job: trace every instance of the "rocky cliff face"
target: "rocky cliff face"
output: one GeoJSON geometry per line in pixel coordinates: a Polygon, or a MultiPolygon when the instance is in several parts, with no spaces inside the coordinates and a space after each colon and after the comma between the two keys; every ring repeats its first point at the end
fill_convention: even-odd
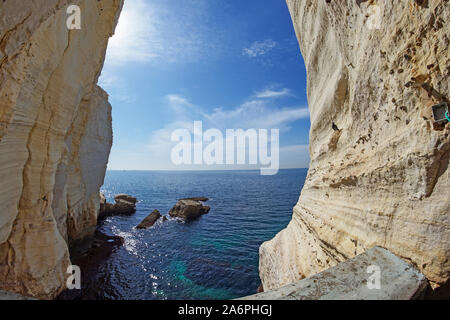
{"type": "Polygon", "coordinates": [[[431,105],[448,100],[450,67],[449,36],[450,2],[446,0],[429,0],[423,1],[287,0],[308,73],[308,95],[311,118],[310,147],[311,162],[307,179],[289,225],[272,240],[263,244],[260,249],[260,275],[266,291],[314,274],[352,257],[376,245],[384,247],[415,264],[426,276],[434,287],[444,284],[450,276],[450,196],[449,189],[450,124],[438,125],[432,121],[431,105]]]}
{"type": "Polygon", "coordinates": [[[0,5],[0,201],[2,210],[0,214],[0,289],[13,291],[26,295],[42,298],[53,298],[64,288],[67,268],[70,263],[68,248],[70,244],[94,232],[99,206],[99,189],[102,184],[112,141],[111,110],[106,93],[96,85],[103,63],[108,39],[113,33],[122,4],[122,0],[50,0],[26,1],[2,0],[0,5]],[[78,5],[81,10],[81,30],[68,30],[66,23],[69,16],[66,11],[69,5],[78,5]]]}

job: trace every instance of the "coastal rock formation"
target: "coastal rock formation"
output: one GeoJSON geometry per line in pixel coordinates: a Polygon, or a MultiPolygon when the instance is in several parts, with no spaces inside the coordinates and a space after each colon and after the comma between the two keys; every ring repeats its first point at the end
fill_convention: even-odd
{"type": "Polygon", "coordinates": [[[66,289],[55,298],[61,300],[96,300],[100,299],[98,287],[98,270],[99,268],[117,247],[122,246],[125,240],[119,236],[112,236],[102,233],[97,229],[92,236],[84,238],[76,247],[71,250],[70,254],[71,262],[82,270],[81,285],[81,289],[77,290],[66,289]]]}
{"type": "Polygon", "coordinates": [[[2,208],[0,215],[0,289],[40,298],[53,298],[64,289],[67,276],[67,267],[71,264],[68,246],[94,233],[99,207],[99,189],[103,181],[112,141],[111,110],[107,94],[96,85],[103,63],[108,40],[113,33],[122,5],[122,0],[91,1],[87,0],[52,0],[22,1],[0,0],[0,191],[0,201],[2,208]],[[81,29],[69,30],[67,26],[69,5],[78,5],[81,10],[81,29]]]}
{"type": "Polygon", "coordinates": [[[311,122],[310,141],[310,169],[290,224],[274,238],[260,246],[260,276],[265,290],[271,290],[322,271],[378,245],[411,262],[427,277],[433,287],[443,286],[450,277],[450,204],[449,189],[450,124],[440,125],[434,123],[431,114],[431,105],[448,100],[450,66],[449,37],[450,1],[428,0],[426,7],[415,1],[365,1],[345,0],[341,1],[287,0],[307,70],[308,88],[307,88],[311,122]]]}
{"type": "MultiPolygon", "coordinates": [[[[203,206],[202,201],[196,200],[191,200],[199,198],[190,198],[188,199],[180,199],[175,205],[169,212],[170,217],[177,217],[186,220],[192,220],[196,219],[201,216],[208,213],[210,210],[210,206],[203,206]]],[[[201,199],[206,199],[205,197],[201,199]]]]}
{"type": "Polygon", "coordinates": [[[137,203],[137,198],[134,197],[126,194],[119,194],[114,197],[115,201],[122,200],[135,204],[137,203]]]}
{"type": "Polygon", "coordinates": [[[140,222],[138,226],[136,226],[136,229],[146,229],[154,225],[156,222],[161,216],[160,212],[157,210],[155,210],[144,219],[140,222]]]}
{"type": "Polygon", "coordinates": [[[100,206],[98,215],[98,219],[103,219],[109,216],[118,215],[123,215],[132,214],[136,212],[136,207],[137,199],[134,197],[128,195],[122,194],[115,196],[115,203],[113,204],[107,202],[105,196],[102,194],[100,194],[100,206]]]}
{"type": "Polygon", "coordinates": [[[333,267],[304,279],[277,289],[242,298],[244,300],[420,300],[424,298],[429,287],[426,277],[418,271],[415,267],[383,248],[373,247],[367,251],[333,267]],[[382,271],[380,284],[373,278],[368,278],[368,271],[376,266],[382,271]]]}
{"type": "Polygon", "coordinates": [[[196,201],[205,202],[209,200],[208,198],[204,197],[194,197],[190,198],[183,198],[178,200],[189,200],[196,201]]]}

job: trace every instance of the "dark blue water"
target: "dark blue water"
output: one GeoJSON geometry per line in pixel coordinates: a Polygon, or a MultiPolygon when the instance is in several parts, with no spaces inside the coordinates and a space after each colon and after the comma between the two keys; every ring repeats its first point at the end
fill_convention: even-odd
{"type": "Polygon", "coordinates": [[[131,216],[117,216],[108,218],[101,227],[102,232],[122,236],[125,240],[125,245],[116,249],[100,269],[98,281],[100,296],[111,299],[230,299],[255,293],[260,283],[258,272],[258,249],[262,242],[270,239],[290,222],[293,207],[297,201],[307,173],[306,169],[281,170],[276,176],[261,176],[258,171],[233,171],[161,172],[139,171],[108,171],[102,191],[111,202],[115,194],[126,193],[137,197],[140,201],[137,206],[137,212],[131,216]],[[175,220],[159,223],[147,230],[137,230],[133,228],[155,208],[165,215],[180,197],[204,196],[211,199],[206,203],[211,207],[210,213],[193,222],[185,223],[175,220]]]}

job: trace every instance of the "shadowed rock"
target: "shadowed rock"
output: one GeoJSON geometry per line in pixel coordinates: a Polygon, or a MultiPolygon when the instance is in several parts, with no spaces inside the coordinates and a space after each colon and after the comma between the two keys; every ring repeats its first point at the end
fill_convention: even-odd
{"type": "Polygon", "coordinates": [[[189,200],[196,201],[205,202],[209,200],[208,198],[204,197],[194,197],[190,198],[183,198],[178,200],[189,200]]]}
{"type": "Polygon", "coordinates": [[[36,300],[36,299],[29,297],[23,296],[13,292],[4,291],[0,291],[0,301],[5,300],[11,301],[30,300],[36,300]]]}
{"type": "Polygon", "coordinates": [[[374,247],[355,257],[326,270],[304,279],[273,290],[264,291],[257,294],[242,298],[242,300],[411,300],[422,299],[428,287],[428,282],[425,276],[412,265],[398,257],[391,252],[381,247],[374,247]]]}
{"type": "Polygon", "coordinates": [[[161,216],[160,212],[157,210],[155,210],[150,214],[143,220],[142,220],[136,228],[137,229],[146,229],[154,225],[156,222],[161,216]]]}
{"type": "Polygon", "coordinates": [[[73,264],[79,266],[82,271],[81,282],[81,290],[75,290],[65,289],[57,298],[57,300],[93,300],[102,299],[101,294],[101,290],[98,286],[98,271],[100,266],[103,265],[108,258],[115,249],[123,245],[124,239],[119,236],[112,236],[96,230],[93,236],[84,238],[83,240],[70,247],[70,259],[73,264]]]}
{"type": "MultiPolygon", "coordinates": [[[[204,206],[200,200],[191,200],[194,199],[200,199],[200,198],[193,198],[189,199],[182,199],[177,202],[173,208],[169,212],[170,217],[176,217],[181,218],[185,220],[193,220],[209,212],[210,208],[209,206],[204,206]]],[[[207,198],[201,198],[202,200],[207,198]]]]}
{"type": "Polygon", "coordinates": [[[117,203],[118,200],[122,200],[135,204],[137,203],[137,199],[135,197],[125,194],[119,194],[114,197],[114,198],[117,203]]]}
{"type": "Polygon", "coordinates": [[[136,205],[137,199],[131,196],[127,195],[117,195],[115,198],[115,204],[108,203],[104,195],[100,193],[100,208],[99,212],[98,219],[102,219],[109,216],[115,215],[119,215],[132,214],[136,212],[136,205]]]}

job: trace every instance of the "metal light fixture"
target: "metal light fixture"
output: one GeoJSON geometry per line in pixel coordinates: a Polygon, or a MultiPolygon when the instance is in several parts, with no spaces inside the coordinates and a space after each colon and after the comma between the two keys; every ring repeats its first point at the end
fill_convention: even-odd
{"type": "Polygon", "coordinates": [[[444,124],[448,121],[450,121],[448,106],[446,102],[438,104],[432,106],[432,110],[434,121],[439,124],[444,124]]]}

